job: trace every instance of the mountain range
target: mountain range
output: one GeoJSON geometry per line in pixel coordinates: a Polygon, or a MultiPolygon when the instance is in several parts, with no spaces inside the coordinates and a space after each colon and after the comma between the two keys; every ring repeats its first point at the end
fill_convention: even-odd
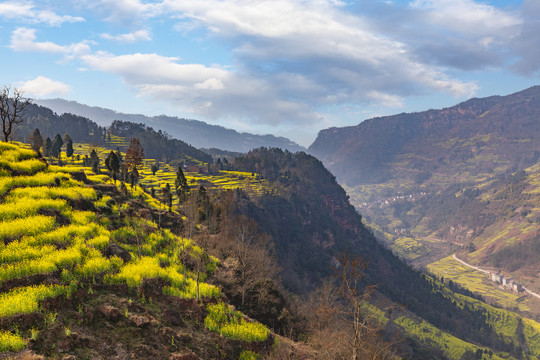
{"type": "Polygon", "coordinates": [[[293,152],[305,150],[305,148],[286,138],[272,135],[259,135],[242,132],[216,125],[211,125],[203,121],[174,117],[163,115],[150,117],[138,114],[126,114],[103,108],[90,106],[62,99],[45,99],[34,101],[38,104],[49,108],[58,114],[69,113],[85,117],[104,127],[110,126],[114,120],[119,120],[144,124],[158,130],[165,131],[174,138],[190,143],[194,147],[207,149],[214,148],[242,153],[258,147],[278,147],[293,152]]]}

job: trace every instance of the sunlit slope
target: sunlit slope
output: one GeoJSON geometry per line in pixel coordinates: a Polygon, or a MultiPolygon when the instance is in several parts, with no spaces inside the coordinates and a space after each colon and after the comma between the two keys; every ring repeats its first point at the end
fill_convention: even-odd
{"type": "MultiPolygon", "coordinates": [[[[47,164],[41,159],[37,159],[34,152],[14,144],[0,143],[0,292],[0,353],[20,350],[26,347],[29,341],[44,345],[50,332],[58,327],[56,312],[63,310],[54,306],[65,301],[85,315],[89,296],[99,298],[102,291],[118,291],[128,294],[142,304],[152,302],[151,294],[145,292],[145,284],[152,279],[157,280],[159,294],[179,299],[194,299],[198,294],[207,301],[222,305],[220,289],[203,281],[215,270],[218,260],[210,256],[190,239],[183,238],[165,229],[160,229],[151,217],[132,216],[128,199],[124,203],[113,185],[97,188],[87,181],[83,171],[90,171],[76,165],[61,167],[47,164]],[[111,245],[122,250],[113,256],[110,251],[111,245]]],[[[227,304],[208,312],[207,329],[220,333],[227,338],[248,341],[263,341],[268,335],[268,330],[237,315],[230,316],[227,304]]],[[[66,323],[65,338],[76,327],[82,327],[81,322],[69,323],[64,313],[61,317],[66,323]]],[[[125,308],[125,318],[136,319],[136,307],[125,308]]],[[[102,177],[104,183],[110,182],[109,178],[102,177]]]]}

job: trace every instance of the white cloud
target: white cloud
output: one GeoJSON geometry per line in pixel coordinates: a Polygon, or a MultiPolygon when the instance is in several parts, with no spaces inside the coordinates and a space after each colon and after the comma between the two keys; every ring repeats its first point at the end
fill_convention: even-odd
{"type": "Polygon", "coordinates": [[[147,19],[156,16],[161,13],[161,6],[159,3],[149,2],[144,2],[140,0],[103,0],[99,1],[93,0],[86,0],[87,5],[105,16],[105,20],[129,25],[141,23],[147,19]]]}
{"type": "Polygon", "coordinates": [[[272,69],[268,75],[274,77],[275,73],[294,74],[313,86],[310,96],[315,95],[314,102],[324,99],[340,99],[344,101],[369,101],[368,93],[372,91],[389,94],[404,88],[414,92],[424,88],[430,91],[448,92],[458,97],[473,93],[476,88],[474,84],[453,79],[445,73],[444,69],[418,61],[410,46],[406,42],[373,32],[371,19],[344,12],[340,3],[322,0],[315,1],[265,0],[254,1],[234,0],[225,2],[214,0],[201,0],[194,2],[166,0],[163,6],[170,11],[181,13],[181,18],[188,18],[201,26],[205,26],[213,34],[238,41],[240,45],[236,49],[237,58],[251,76],[265,76],[266,67],[272,69]]]}
{"type": "Polygon", "coordinates": [[[493,6],[476,2],[472,0],[413,0],[410,6],[427,12],[429,17],[429,21],[439,27],[442,26],[455,32],[482,37],[497,34],[498,36],[511,38],[516,35],[522,20],[518,13],[501,10],[493,6]]]}
{"type": "Polygon", "coordinates": [[[254,122],[276,124],[288,121],[306,121],[313,118],[314,114],[303,104],[294,101],[284,100],[271,84],[266,81],[227,69],[220,67],[195,64],[179,64],[177,58],[160,56],[156,54],[134,54],[117,56],[103,52],[81,56],[81,59],[89,69],[112,73],[119,76],[142,96],[147,96],[157,100],[164,101],[174,104],[182,110],[196,113],[211,118],[233,118],[247,120],[254,122]]]}
{"type": "Polygon", "coordinates": [[[43,9],[36,9],[36,7],[32,1],[9,1],[7,2],[0,3],[0,17],[12,20],[18,20],[27,21],[33,23],[45,23],[51,26],[59,26],[65,23],[85,22],[85,18],[66,15],[59,15],[51,10],[43,9]]]}
{"type": "Polygon", "coordinates": [[[47,41],[43,42],[36,42],[36,30],[22,27],[13,31],[11,38],[11,42],[9,46],[11,48],[15,51],[24,51],[43,52],[64,54],[68,58],[86,53],[90,51],[89,43],[85,41],[68,45],[59,45],[55,43],[47,41]]]}
{"type": "Polygon", "coordinates": [[[403,98],[397,96],[376,91],[371,91],[366,95],[375,101],[379,104],[386,107],[397,108],[402,107],[403,105],[403,98]]]}
{"type": "Polygon", "coordinates": [[[37,76],[35,79],[20,83],[16,86],[25,93],[25,95],[41,97],[48,96],[53,94],[62,96],[67,94],[71,91],[71,87],[64,83],[57,81],[51,79],[43,76],[37,76]]]}
{"type": "Polygon", "coordinates": [[[152,39],[150,32],[147,30],[140,30],[126,34],[112,35],[105,33],[101,34],[101,38],[118,42],[125,43],[134,43],[138,41],[148,41],[152,39]]]}

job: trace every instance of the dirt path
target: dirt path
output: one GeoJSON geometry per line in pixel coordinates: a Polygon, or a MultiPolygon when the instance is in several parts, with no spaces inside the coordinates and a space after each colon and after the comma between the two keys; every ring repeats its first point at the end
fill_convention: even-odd
{"type": "MultiPolygon", "coordinates": [[[[460,259],[455,254],[452,255],[453,259],[466,266],[474,269],[481,272],[488,274],[492,273],[491,272],[480,268],[470,264],[460,259]]],[[[523,286],[523,289],[529,294],[539,299],[540,299],[540,294],[535,293],[523,286]]]]}

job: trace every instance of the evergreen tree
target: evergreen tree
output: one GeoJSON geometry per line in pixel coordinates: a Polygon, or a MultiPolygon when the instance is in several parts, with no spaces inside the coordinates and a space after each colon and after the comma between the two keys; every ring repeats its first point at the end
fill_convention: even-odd
{"type": "Polygon", "coordinates": [[[57,133],[53,141],[52,140],[51,152],[51,156],[59,158],[61,154],[61,149],[64,143],[60,134],[57,133]]]}
{"type": "Polygon", "coordinates": [[[202,222],[207,221],[212,212],[212,205],[206,189],[202,184],[201,184],[198,190],[197,195],[196,202],[198,210],[197,218],[198,217],[197,221],[202,222]]]}
{"type": "Polygon", "coordinates": [[[120,165],[122,165],[124,161],[122,154],[119,148],[117,148],[116,154],[118,158],[120,165]]]}
{"type": "Polygon", "coordinates": [[[120,169],[120,162],[116,153],[112,151],[111,151],[105,161],[106,168],[112,173],[113,180],[116,182],[117,178],[117,175],[120,169]]]}
{"type": "Polygon", "coordinates": [[[92,171],[97,174],[99,173],[99,166],[100,160],[95,149],[93,149],[90,155],[90,160],[89,158],[90,164],[91,168],[92,166],[92,171]]]}
{"type": "Polygon", "coordinates": [[[44,152],[44,156],[49,157],[52,155],[52,142],[50,138],[48,137],[47,137],[44,143],[43,148],[44,152]]]}
{"type": "Polygon", "coordinates": [[[130,180],[132,188],[133,189],[136,185],[137,181],[139,177],[139,173],[136,167],[134,167],[132,171],[130,173],[130,180]]]}
{"type": "Polygon", "coordinates": [[[40,148],[44,145],[44,142],[39,130],[39,129],[36,128],[30,137],[30,142],[31,146],[34,151],[38,152],[40,148]]]}
{"type": "Polygon", "coordinates": [[[63,139],[66,146],[66,157],[71,158],[73,155],[74,151],[73,146],[73,142],[70,136],[66,133],[63,139]]]}
{"type": "Polygon", "coordinates": [[[181,167],[178,167],[177,176],[175,181],[175,185],[176,189],[175,191],[180,203],[184,202],[190,190],[189,186],[186,179],[181,167]]]}
{"type": "Polygon", "coordinates": [[[170,185],[167,183],[165,187],[162,191],[162,202],[163,202],[169,207],[169,211],[173,210],[172,209],[172,195],[170,185]]]}

